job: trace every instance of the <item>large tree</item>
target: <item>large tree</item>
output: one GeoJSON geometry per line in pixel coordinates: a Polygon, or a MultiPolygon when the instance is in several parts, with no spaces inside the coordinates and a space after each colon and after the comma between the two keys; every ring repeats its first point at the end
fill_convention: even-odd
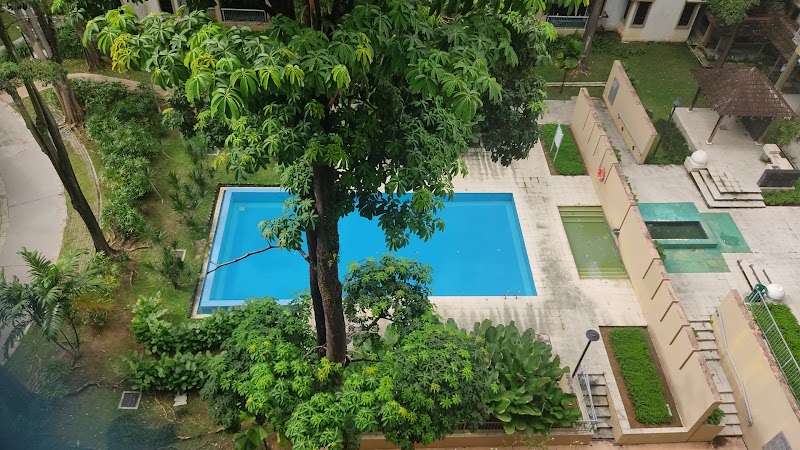
{"type": "Polygon", "coordinates": [[[580,61],[580,66],[581,70],[587,70],[592,41],[598,27],[600,17],[601,17],[605,0],[589,0],[590,8],[586,27],[583,34],[583,55],[580,61]]]}
{"type": "Polygon", "coordinates": [[[36,88],[34,81],[54,82],[64,74],[62,66],[46,61],[34,61],[20,62],[14,50],[5,26],[0,20],[0,40],[6,48],[11,61],[0,65],[0,89],[8,93],[37,144],[50,161],[70,198],[71,204],[83,221],[91,237],[96,250],[110,256],[114,251],[106,239],[97,219],[82,191],[76,176],[57,124],[49,108],[36,88]],[[33,111],[24,103],[17,90],[20,85],[24,86],[28,94],[33,111]]]}
{"type": "MultiPolygon", "coordinates": [[[[327,3],[308,1],[296,5],[303,14],[273,17],[262,33],[243,28],[226,28],[198,10],[187,15],[151,15],[139,21],[128,7],[115,10],[88,23],[84,41],[96,39],[101,50],[110,54],[114,68],[150,70],[154,81],[164,85],[184,85],[190,101],[208,99],[209,109],[200,115],[213,114],[226,120],[233,131],[216,163],[242,177],[274,164],[281,175],[281,185],[295,196],[288,200],[284,216],[261,224],[262,235],[271,245],[301,251],[310,265],[310,283],[320,346],[324,345],[329,361],[344,362],[346,343],[339,265],[339,218],[354,211],[368,218],[378,218],[390,249],[402,248],[413,234],[425,239],[445,224],[435,215],[453,191],[452,178],[467,171],[460,157],[482,118],[478,113],[485,101],[501,101],[503,88],[493,74],[513,70],[520,60],[511,41],[518,34],[548,36],[547,25],[522,26],[523,17],[547,6],[547,2],[466,0],[439,1],[373,0],[338,0],[327,3]]],[[[496,113],[519,113],[509,107],[496,113]]]]}
{"type": "MultiPolygon", "coordinates": [[[[49,60],[60,65],[62,61],[61,53],[58,48],[53,21],[48,5],[41,0],[6,0],[2,2],[7,11],[12,12],[17,19],[24,36],[31,47],[34,58],[41,60],[49,60]]],[[[84,122],[84,112],[73,93],[66,75],[66,71],[61,71],[51,81],[62,110],[67,125],[78,125],[84,122]]]]}
{"type": "Polygon", "coordinates": [[[715,68],[722,67],[735,41],[743,20],[748,16],[748,11],[755,6],[758,5],[760,0],[708,0],[708,6],[710,11],[716,18],[720,20],[725,27],[724,34],[720,39],[724,39],[722,50],[716,56],[715,68]]]}
{"type": "MultiPolygon", "coordinates": [[[[119,2],[112,0],[56,0],[51,3],[50,10],[54,13],[63,15],[66,20],[65,25],[74,27],[79,37],[84,34],[87,20],[103,13],[108,10],[118,6],[119,2]]],[[[89,70],[93,70],[101,68],[103,64],[102,56],[95,45],[84,46],[83,54],[89,70]]]]}

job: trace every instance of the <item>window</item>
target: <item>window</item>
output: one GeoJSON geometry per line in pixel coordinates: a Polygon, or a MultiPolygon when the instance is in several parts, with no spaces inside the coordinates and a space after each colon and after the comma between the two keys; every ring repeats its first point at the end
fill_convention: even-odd
{"type": "Polygon", "coordinates": [[[628,14],[630,10],[631,5],[631,1],[629,0],[627,0],[625,6],[625,8],[623,16],[623,22],[625,22],[627,20],[628,14]]]}
{"type": "Polygon", "coordinates": [[[644,27],[647,16],[652,5],[652,2],[641,2],[640,0],[637,4],[633,19],[631,25],[635,27],[644,27]]]}
{"type": "Polygon", "coordinates": [[[615,77],[612,81],[611,87],[609,91],[608,98],[610,104],[613,105],[616,96],[619,88],[619,84],[616,78],[615,77]]]}
{"type": "Polygon", "coordinates": [[[688,28],[690,25],[692,19],[697,8],[698,3],[689,3],[687,2],[684,7],[682,12],[679,18],[676,28],[688,28]]]}

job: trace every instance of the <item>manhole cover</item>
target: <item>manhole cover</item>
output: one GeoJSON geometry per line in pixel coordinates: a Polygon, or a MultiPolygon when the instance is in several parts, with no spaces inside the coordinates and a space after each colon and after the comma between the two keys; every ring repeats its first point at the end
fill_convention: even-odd
{"type": "Polygon", "coordinates": [[[123,391],[119,404],[118,409],[134,410],[138,409],[141,398],[142,393],[138,391],[123,391]]]}

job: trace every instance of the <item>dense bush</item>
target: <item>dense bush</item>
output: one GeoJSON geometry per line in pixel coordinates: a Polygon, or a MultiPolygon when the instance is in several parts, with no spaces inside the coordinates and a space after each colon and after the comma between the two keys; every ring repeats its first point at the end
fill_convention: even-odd
{"type": "Polygon", "coordinates": [[[564,374],[568,373],[568,368],[561,368],[559,356],[553,357],[551,346],[537,339],[531,328],[521,334],[514,324],[493,326],[488,319],[480,323],[476,323],[473,332],[486,349],[490,364],[492,391],[488,404],[489,410],[492,417],[503,422],[506,433],[523,432],[527,434],[546,434],[552,427],[568,427],[581,418],[575,394],[566,394],[560,387],[558,382],[564,374]]]}
{"type": "Polygon", "coordinates": [[[776,119],[770,124],[764,137],[764,143],[769,143],[778,145],[780,147],[784,147],[800,139],[800,119],[796,118],[789,119],[781,118],[776,119]]]}
{"type": "MultiPolygon", "coordinates": [[[[586,174],[586,170],[580,154],[569,129],[569,125],[561,125],[564,136],[556,159],[553,163],[554,168],[559,175],[566,175],[570,176],[586,174]]],[[[558,124],[544,124],[541,128],[542,145],[546,153],[549,152],[555,136],[558,124]]],[[[555,156],[555,149],[551,155],[555,156]]]]}
{"type": "Polygon", "coordinates": [[[636,420],[644,424],[665,424],[671,422],[671,416],[667,406],[663,391],[663,386],[652,359],[653,357],[648,346],[646,331],[638,328],[620,328],[612,330],[609,334],[611,347],[619,365],[626,388],[633,406],[636,420]]]}
{"type": "Polygon", "coordinates": [[[115,118],[123,122],[132,122],[137,123],[152,134],[160,133],[160,118],[156,95],[152,89],[146,84],[139,84],[137,88],[132,90],[119,82],[101,82],[83,79],[71,79],[70,83],[80,104],[85,107],[87,116],[98,114],[105,118],[115,118]]]}
{"type": "Polygon", "coordinates": [[[56,35],[57,45],[62,57],[65,58],[81,58],[83,55],[83,47],[81,41],[74,26],[63,24],[56,29],[56,35]]]}
{"type": "Polygon", "coordinates": [[[202,387],[207,377],[209,361],[211,357],[210,353],[185,353],[177,352],[172,355],[161,354],[154,358],[148,353],[144,355],[137,353],[123,358],[125,365],[125,378],[132,384],[135,389],[150,392],[160,392],[181,393],[202,387]]]}
{"type": "Polygon", "coordinates": [[[160,297],[140,297],[134,306],[131,327],[135,341],[143,345],[149,353],[195,352],[219,348],[225,338],[230,336],[238,321],[246,312],[247,304],[229,308],[228,310],[218,309],[212,315],[201,320],[196,320],[175,324],[163,318],[167,313],[167,309],[163,308],[160,297]]]}

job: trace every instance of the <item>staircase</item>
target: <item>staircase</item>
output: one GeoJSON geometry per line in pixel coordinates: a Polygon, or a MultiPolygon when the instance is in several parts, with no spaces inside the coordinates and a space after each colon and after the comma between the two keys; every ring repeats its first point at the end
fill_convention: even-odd
{"type": "Polygon", "coordinates": [[[742,435],[739,419],[736,408],[732,390],[720,362],[720,357],[712,328],[710,315],[705,317],[690,320],[690,324],[695,334],[702,353],[705,358],[713,380],[720,394],[721,400],[720,408],[725,414],[721,422],[724,427],[718,436],[731,437],[737,437],[742,435]]]}
{"type": "Polygon", "coordinates": [[[688,172],[697,186],[708,207],[713,208],[760,208],[765,207],[760,189],[754,186],[750,187],[742,187],[734,177],[725,171],[718,171],[710,167],[708,168],[688,172]]]}
{"type": "Polygon", "coordinates": [[[613,439],[613,434],[611,424],[611,416],[608,399],[608,392],[604,374],[589,374],[589,383],[591,387],[591,392],[597,418],[597,426],[594,434],[593,439],[613,439]]]}

